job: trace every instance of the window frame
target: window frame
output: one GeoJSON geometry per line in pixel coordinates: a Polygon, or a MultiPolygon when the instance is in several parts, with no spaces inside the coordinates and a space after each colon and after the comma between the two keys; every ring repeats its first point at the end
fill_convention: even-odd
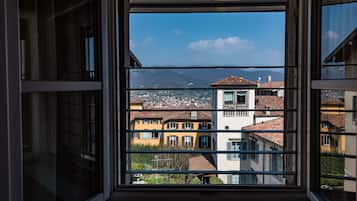
{"type": "MultiPolygon", "coordinates": [[[[296,34],[297,28],[296,24],[297,22],[298,16],[294,15],[293,13],[302,8],[303,4],[299,4],[294,1],[289,1],[289,3],[284,2],[279,4],[286,6],[286,9],[278,8],[280,9],[272,9],[275,5],[271,5],[270,9],[265,10],[264,11],[286,11],[286,43],[285,41],[286,49],[285,47],[286,53],[286,66],[290,66],[288,65],[291,64],[298,67],[300,65],[296,61],[297,52],[291,48],[292,51],[287,51],[288,47],[293,45],[295,47],[297,44],[297,38],[296,34]]],[[[232,188],[232,186],[226,185],[222,186],[218,185],[206,186],[199,186],[195,187],[183,186],[152,185],[140,186],[142,187],[126,185],[124,181],[124,184],[118,184],[118,189],[126,190],[135,189],[140,189],[163,190],[175,188],[182,189],[198,189],[202,190],[215,189],[220,190],[230,188],[232,188]]],[[[165,7],[166,5],[157,4],[154,6],[149,6],[143,10],[140,11],[136,10],[131,12],[135,13],[138,12],[142,13],[149,12],[156,12],[158,7],[162,13],[169,12],[179,13],[194,12],[230,12],[229,9],[217,10],[205,9],[198,11],[189,7],[190,8],[185,8],[178,6],[179,10],[180,11],[175,10],[165,7]]],[[[277,190],[274,185],[256,186],[243,186],[233,186],[233,190],[256,189],[270,189],[277,190]]],[[[291,185],[279,186],[278,190],[285,189],[303,189],[305,182],[302,178],[301,180],[296,180],[297,184],[295,185],[291,185]]],[[[230,7],[236,7],[243,6],[239,3],[230,4],[230,7]]],[[[297,146],[297,151],[300,150],[300,143],[296,140],[295,142],[297,146]]],[[[248,11],[263,11],[256,8],[254,9],[249,8],[248,11]]],[[[128,5],[127,5],[124,12],[128,12],[130,9],[128,5]]],[[[125,19],[125,27],[128,27],[128,19],[125,19]]],[[[303,164],[300,163],[296,163],[296,168],[303,164]]],[[[296,135],[301,135],[299,128],[296,135]]],[[[120,90],[122,94],[125,94],[124,89],[120,90]]],[[[128,37],[128,33],[125,33],[126,41],[128,37]]],[[[125,75],[125,69],[122,68],[123,75],[125,75]]],[[[304,169],[297,174],[301,175],[304,169]]],[[[296,118],[295,121],[299,121],[299,117],[296,118]]],[[[177,6],[177,5],[172,4],[169,6],[177,6]]],[[[295,158],[300,158],[303,156],[299,156],[295,158]]],[[[239,8],[237,11],[242,12],[239,8]]],[[[124,170],[120,173],[124,174],[124,170]]],[[[297,73],[302,73],[302,70],[297,73]]],[[[126,46],[128,45],[126,42],[126,46]]],[[[124,51],[128,51],[127,49],[124,51]]]]}

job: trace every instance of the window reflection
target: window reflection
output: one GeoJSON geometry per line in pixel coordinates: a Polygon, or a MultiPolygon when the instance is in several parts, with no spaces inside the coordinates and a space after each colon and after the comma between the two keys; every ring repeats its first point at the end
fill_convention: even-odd
{"type": "Polygon", "coordinates": [[[21,64],[21,76],[23,80],[100,80],[100,72],[97,55],[98,51],[97,30],[97,1],[93,0],[88,1],[68,0],[70,1],[54,0],[43,1],[39,0],[20,0],[20,42],[21,64]]]}
{"type": "Polygon", "coordinates": [[[98,114],[98,95],[95,93],[34,93],[23,95],[23,152],[24,160],[23,164],[24,176],[24,201],[61,200],[74,201],[87,199],[100,192],[100,161],[98,157],[100,152],[98,145],[100,141],[98,114]]]}

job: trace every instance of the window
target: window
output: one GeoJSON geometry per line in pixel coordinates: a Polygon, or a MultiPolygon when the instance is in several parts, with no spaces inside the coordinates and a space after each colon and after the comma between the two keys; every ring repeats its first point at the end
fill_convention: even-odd
{"type": "Polygon", "coordinates": [[[168,136],[168,145],[171,147],[176,147],[178,144],[178,137],[176,136],[168,136]]]}
{"type": "Polygon", "coordinates": [[[193,129],[193,123],[189,122],[185,122],[182,124],[182,128],[185,129],[189,130],[193,129]]]}
{"type": "Polygon", "coordinates": [[[247,92],[239,91],[237,93],[237,105],[245,105],[247,104],[246,101],[247,92]]]}
{"type": "Polygon", "coordinates": [[[189,136],[184,136],[183,139],[183,146],[188,147],[192,147],[193,145],[193,137],[189,136]]]}
{"type": "Polygon", "coordinates": [[[142,139],[152,139],[153,137],[153,133],[151,132],[142,132],[141,136],[142,134],[142,139]]]}
{"type": "Polygon", "coordinates": [[[9,15],[15,15],[19,18],[19,22],[8,22],[15,26],[19,25],[19,34],[13,30],[12,36],[19,36],[19,46],[20,58],[21,68],[18,82],[21,82],[21,104],[22,120],[22,145],[18,144],[16,146],[22,147],[22,173],[17,173],[23,181],[18,181],[23,187],[17,185],[16,189],[23,189],[23,194],[18,194],[20,199],[28,201],[49,200],[87,200],[103,195],[103,184],[110,179],[103,176],[104,161],[103,156],[104,135],[110,132],[103,117],[111,116],[103,108],[107,103],[104,97],[108,95],[101,72],[109,72],[107,67],[100,62],[107,59],[101,50],[100,17],[99,0],[79,2],[75,0],[61,1],[52,0],[44,1],[33,1],[21,0],[12,6],[20,5],[16,12],[9,15]]]}
{"type": "MultiPolygon", "coordinates": [[[[132,184],[131,175],[142,174],[143,183],[148,184],[155,180],[159,184],[167,185],[176,184],[190,185],[203,179],[191,179],[191,177],[213,177],[206,185],[214,184],[210,181],[215,179],[220,184],[229,184],[229,175],[251,174],[256,176],[255,172],[262,171],[264,175],[270,175],[270,170],[268,166],[263,170],[259,169],[245,173],[253,166],[247,158],[251,154],[244,154],[240,158],[240,150],[249,152],[249,136],[261,134],[268,137],[269,142],[281,145],[280,153],[285,154],[288,162],[286,169],[274,174],[290,174],[289,184],[297,184],[296,175],[296,130],[297,93],[297,78],[295,62],[284,63],[290,56],[286,55],[285,46],[295,52],[294,45],[286,43],[286,37],[287,16],[285,10],[270,12],[196,12],[173,13],[167,12],[149,13],[134,12],[130,14],[130,50],[140,62],[141,66],[125,66],[126,74],[129,84],[123,90],[131,97],[142,99],[144,103],[142,111],[126,109],[130,116],[145,115],[163,120],[163,140],[152,146],[155,151],[148,151],[143,148],[125,154],[132,166],[132,159],[137,154],[147,157],[148,161],[140,161],[145,169],[126,169],[125,184],[132,184]],[[257,81],[262,76],[261,83],[269,85],[269,76],[280,82],[279,89],[287,92],[279,97],[273,95],[262,98],[257,92],[260,86],[257,81]],[[262,110],[267,105],[273,110],[274,118],[266,116],[262,110]],[[238,30],[240,24],[249,22],[254,28],[247,26],[250,32],[245,32],[246,28],[238,30]],[[151,165],[151,161],[166,161],[166,165],[151,165]],[[278,50],[276,54],[268,56],[272,49],[278,50]],[[256,106],[254,99],[264,99],[256,106]],[[213,174],[204,174],[205,170],[211,170],[213,174]],[[215,23],[204,23],[211,18],[215,23]],[[265,123],[257,126],[256,121],[265,123]],[[260,23],[265,20],[270,23],[260,23]],[[193,27],[202,27],[194,30],[193,27]],[[231,22],[227,24],[218,22],[231,22]],[[260,128],[249,128],[256,126],[260,128]],[[228,35],[223,33],[233,33],[228,35]]],[[[270,156],[270,150],[263,150],[260,154],[270,156]]],[[[270,180],[264,180],[263,185],[272,184],[270,180]]],[[[273,87],[266,87],[266,90],[274,90],[278,87],[273,87]]],[[[161,130],[160,126],[152,130],[161,130]]],[[[281,185],[288,184],[280,181],[281,185]]],[[[137,147],[133,145],[128,149],[137,147]]],[[[248,178],[243,182],[249,182],[248,178]]]]}
{"type": "Polygon", "coordinates": [[[313,73],[312,79],[313,109],[311,119],[311,125],[322,125],[320,126],[312,126],[311,141],[311,147],[312,153],[311,157],[312,171],[312,191],[327,200],[334,201],[348,201],[356,199],[356,125],[354,121],[355,97],[357,93],[357,88],[352,86],[356,86],[357,79],[356,68],[356,50],[357,45],[356,40],[357,20],[352,20],[357,17],[357,1],[329,1],[321,0],[314,2],[315,9],[322,11],[315,14],[315,19],[318,24],[312,32],[317,39],[313,44],[317,49],[312,58],[313,73]],[[324,122],[329,122],[327,126],[324,122]],[[325,127],[329,127],[328,131],[325,127]]]}
{"type": "Polygon", "coordinates": [[[168,122],[167,127],[167,129],[177,129],[178,128],[178,124],[175,122],[168,122]]]}
{"type": "Polygon", "coordinates": [[[328,130],[329,126],[329,123],[327,122],[322,122],[322,128],[327,128],[328,130]]]}
{"type": "Polygon", "coordinates": [[[211,129],[211,123],[209,122],[203,122],[199,123],[199,129],[203,130],[207,129],[211,129]]]}
{"type": "Polygon", "coordinates": [[[210,137],[208,136],[200,136],[199,139],[199,148],[209,148],[210,146],[210,137]]]}
{"type": "Polygon", "coordinates": [[[231,180],[232,178],[231,184],[240,184],[240,175],[231,175],[231,180]]]}
{"type": "Polygon", "coordinates": [[[233,97],[234,92],[224,92],[224,97],[223,95],[224,100],[224,104],[227,105],[232,105],[234,102],[234,95],[233,97]]]}
{"type": "MultiPolygon", "coordinates": [[[[253,138],[254,139],[250,139],[250,150],[256,152],[260,151],[259,150],[259,145],[257,141],[257,139],[253,138]]],[[[258,161],[259,159],[259,154],[254,154],[256,153],[250,155],[252,160],[254,160],[258,161]]]]}
{"type": "MultiPolygon", "coordinates": [[[[227,150],[231,151],[235,151],[239,152],[240,150],[240,141],[232,141],[227,143],[227,150]]],[[[227,154],[227,160],[240,160],[240,154],[238,153],[229,153],[231,154],[227,154]]]]}
{"type": "Polygon", "coordinates": [[[331,139],[329,135],[323,135],[322,138],[322,145],[327,146],[329,146],[331,142],[330,143],[331,139]]]}
{"type": "MultiPolygon", "coordinates": [[[[283,170],[283,158],[281,154],[272,154],[271,157],[271,171],[274,172],[279,172],[283,170]]],[[[274,175],[277,179],[281,180],[283,179],[282,175],[274,175]]],[[[280,150],[276,148],[271,148],[271,152],[272,151],[276,152],[280,150]]]]}

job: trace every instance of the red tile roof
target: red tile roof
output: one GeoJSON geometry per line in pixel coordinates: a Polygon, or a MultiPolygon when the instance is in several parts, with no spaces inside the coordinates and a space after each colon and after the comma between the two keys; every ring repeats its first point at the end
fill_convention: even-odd
{"type": "Polygon", "coordinates": [[[200,156],[189,158],[189,167],[188,169],[192,171],[199,170],[216,170],[215,166],[208,160],[203,156],[202,155],[200,156]]]}
{"type": "Polygon", "coordinates": [[[259,83],[258,86],[260,88],[284,88],[284,81],[270,81],[272,82],[259,83]]]}
{"type": "MultiPolygon", "coordinates": [[[[282,97],[274,96],[256,96],[256,109],[284,109],[284,101],[282,97]]],[[[271,111],[270,114],[266,112],[260,111],[256,111],[255,114],[257,116],[283,116],[285,112],[281,111],[271,111]]]]}
{"type": "Polygon", "coordinates": [[[144,102],[145,101],[137,97],[130,97],[130,104],[143,104],[144,102]]]}
{"type": "Polygon", "coordinates": [[[211,84],[212,87],[225,86],[257,86],[257,83],[246,79],[242,77],[230,76],[218,81],[211,84]]]}
{"type": "Polygon", "coordinates": [[[205,120],[210,121],[211,119],[211,113],[206,111],[197,111],[197,117],[196,119],[192,119],[191,116],[191,112],[189,111],[181,111],[175,112],[177,111],[172,112],[164,111],[134,111],[130,113],[130,118],[131,120],[140,119],[160,119],[164,121],[174,120],[178,121],[179,120],[183,121],[187,120],[191,120],[191,121],[196,120],[205,120]]]}
{"type": "Polygon", "coordinates": [[[344,128],[345,126],[345,115],[343,114],[326,114],[322,113],[321,116],[321,121],[326,121],[332,124],[333,125],[337,128],[344,128]]]}
{"type": "MultiPolygon", "coordinates": [[[[284,128],[284,120],[283,118],[279,118],[277,119],[271,120],[257,124],[253,125],[250,125],[242,128],[242,130],[283,130],[284,128]]],[[[255,132],[249,134],[254,134],[254,135],[274,143],[280,146],[283,146],[284,144],[284,134],[282,133],[253,133],[255,132]]]]}
{"type": "Polygon", "coordinates": [[[328,99],[324,100],[321,100],[321,104],[322,106],[326,105],[335,106],[344,106],[344,102],[342,100],[334,99],[328,99]]]}

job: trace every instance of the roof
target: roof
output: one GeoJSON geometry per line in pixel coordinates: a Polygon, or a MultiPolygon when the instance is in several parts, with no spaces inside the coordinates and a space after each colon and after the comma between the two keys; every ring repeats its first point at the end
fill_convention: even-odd
{"type": "Polygon", "coordinates": [[[338,45],[337,46],[324,60],[325,63],[332,62],[344,62],[345,60],[345,56],[350,54],[346,54],[345,51],[350,51],[351,47],[351,42],[355,40],[357,40],[357,28],[355,28],[342,42],[338,45]]]}
{"type": "Polygon", "coordinates": [[[207,158],[202,155],[199,156],[190,158],[189,159],[189,167],[188,169],[192,171],[199,170],[216,170],[216,168],[207,158]]]}
{"type": "Polygon", "coordinates": [[[256,87],[257,85],[257,83],[246,79],[242,77],[230,76],[215,82],[211,84],[212,87],[227,86],[233,86],[231,87],[238,86],[244,86],[246,87],[251,86],[256,87]]]}
{"type": "Polygon", "coordinates": [[[321,121],[325,121],[326,123],[326,121],[330,123],[337,128],[344,128],[345,126],[345,115],[343,114],[328,114],[322,113],[321,116],[321,121]]]}
{"type": "MultiPolygon", "coordinates": [[[[274,96],[256,96],[256,104],[255,108],[258,109],[284,109],[284,101],[282,97],[274,96]]],[[[285,112],[281,111],[272,111],[269,113],[268,113],[261,111],[256,111],[255,114],[257,116],[283,116],[285,112]]]]}
{"type": "Polygon", "coordinates": [[[130,113],[130,118],[131,120],[140,119],[160,119],[164,121],[164,122],[172,120],[182,121],[191,120],[189,121],[202,120],[200,121],[205,120],[210,121],[211,119],[211,113],[206,111],[197,111],[197,118],[192,120],[191,115],[191,111],[181,111],[175,112],[177,111],[172,112],[162,111],[134,111],[130,113]]]}
{"type": "Polygon", "coordinates": [[[336,99],[328,99],[326,100],[322,100],[321,103],[322,106],[326,105],[335,106],[344,106],[344,101],[336,99]]]}
{"type": "MultiPolygon", "coordinates": [[[[282,118],[277,118],[277,119],[266,121],[258,124],[252,125],[247,126],[242,128],[242,130],[283,130],[284,128],[284,119],[282,118]]],[[[256,136],[274,143],[280,146],[283,146],[284,142],[284,134],[280,132],[274,133],[255,133],[253,132],[249,134],[253,134],[256,136]]]]}
{"type": "Polygon", "coordinates": [[[272,82],[259,83],[259,88],[284,88],[284,81],[270,81],[272,82]]]}
{"type": "Polygon", "coordinates": [[[174,120],[184,120],[182,121],[189,120],[211,120],[211,112],[207,111],[197,111],[197,117],[196,119],[192,119],[191,116],[191,111],[182,111],[180,112],[174,112],[166,113],[163,119],[164,123],[165,121],[174,120]]]}
{"type": "Polygon", "coordinates": [[[144,102],[144,100],[137,97],[130,97],[130,104],[143,104],[144,102]]]}
{"type": "Polygon", "coordinates": [[[131,67],[142,67],[142,63],[140,61],[136,56],[131,50],[129,50],[129,54],[130,62],[131,67]]]}

